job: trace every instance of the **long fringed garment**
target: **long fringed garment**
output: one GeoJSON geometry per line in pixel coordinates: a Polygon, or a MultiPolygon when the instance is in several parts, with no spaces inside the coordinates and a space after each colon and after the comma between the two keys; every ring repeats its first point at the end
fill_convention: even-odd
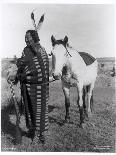
{"type": "Polygon", "coordinates": [[[45,50],[40,44],[36,44],[33,49],[30,47],[25,47],[23,54],[19,61],[19,74],[21,74],[25,77],[23,81],[21,83],[21,93],[22,95],[25,108],[26,124],[28,128],[30,125],[37,130],[41,132],[46,131],[48,128],[48,107],[49,87],[49,83],[48,85],[49,77],[49,64],[48,57],[45,50]],[[36,50],[37,54],[35,52],[36,50]],[[30,123],[31,121],[31,125],[30,123]]]}

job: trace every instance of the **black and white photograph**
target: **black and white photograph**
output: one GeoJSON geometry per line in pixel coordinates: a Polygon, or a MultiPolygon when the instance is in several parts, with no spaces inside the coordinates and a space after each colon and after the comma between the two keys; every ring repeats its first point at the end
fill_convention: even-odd
{"type": "Polygon", "coordinates": [[[104,153],[115,153],[115,135],[116,109],[115,86],[116,73],[115,50],[115,24],[116,7],[114,3],[86,3],[40,3],[30,2],[21,3],[2,1],[0,4],[1,17],[0,26],[1,37],[0,35],[1,48],[0,52],[1,66],[1,152],[59,152],[104,153]]]}

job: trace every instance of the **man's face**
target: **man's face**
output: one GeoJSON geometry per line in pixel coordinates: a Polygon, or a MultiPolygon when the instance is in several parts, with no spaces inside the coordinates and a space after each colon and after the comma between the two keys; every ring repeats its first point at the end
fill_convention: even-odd
{"type": "Polygon", "coordinates": [[[28,46],[31,45],[35,44],[34,43],[34,41],[30,33],[26,33],[25,37],[25,41],[28,46]]]}

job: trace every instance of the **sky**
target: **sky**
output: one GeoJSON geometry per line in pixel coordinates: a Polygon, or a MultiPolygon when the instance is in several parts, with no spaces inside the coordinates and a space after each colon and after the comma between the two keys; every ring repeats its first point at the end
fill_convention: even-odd
{"type": "Polygon", "coordinates": [[[1,57],[3,58],[15,56],[20,57],[26,44],[25,43],[25,32],[30,29],[34,29],[31,19],[31,12],[34,10],[36,20],[37,24],[42,14],[45,13],[44,21],[42,26],[38,33],[40,38],[40,42],[42,46],[46,49],[47,53],[50,53],[52,49],[51,39],[51,35],[54,35],[56,39],[63,39],[67,35],[69,40],[69,44],[79,51],[86,52],[96,57],[115,57],[115,8],[113,4],[42,4],[18,3],[3,3],[1,6],[1,19],[0,26],[1,32],[1,44],[2,42],[1,51],[1,57]]]}

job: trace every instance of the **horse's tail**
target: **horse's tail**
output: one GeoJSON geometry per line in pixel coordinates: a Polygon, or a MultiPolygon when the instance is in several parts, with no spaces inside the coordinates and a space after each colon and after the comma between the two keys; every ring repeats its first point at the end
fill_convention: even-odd
{"type": "Polygon", "coordinates": [[[97,58],[94,62],[95,65],[98,69],[98,63],[97,58]]]}
{"type": "Polygon", "coordinates": [[[95,66],[97,69],[97,73],[98,71],[98,62],[96,58],[95,62],[95,66]]]}
{"type": "Polygon", "coordinates": [[[98,63],[97,59],[96,59],[93,64],[95,69],[96,77],[97,79],[98,71],[98,63]]]}

